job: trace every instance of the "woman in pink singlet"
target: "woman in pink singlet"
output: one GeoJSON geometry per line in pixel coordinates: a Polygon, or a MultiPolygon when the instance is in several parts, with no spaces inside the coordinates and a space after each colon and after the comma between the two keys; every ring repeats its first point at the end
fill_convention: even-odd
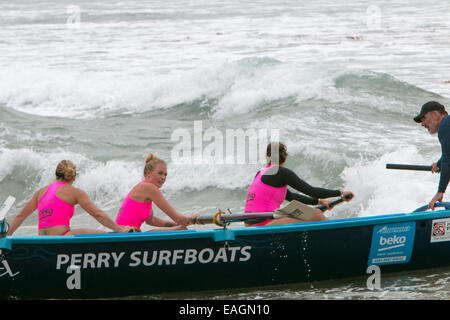
{"type": "Polygon", "coordinates": [[[73,216],[75,205],[79,204],[83,209],[100,223],[115,232],[129,232],[130,228],[117,225],[108,215],[97,207],[90,199],[86,192],[72,186],[76,176],[76,167],[70,160],[63,160],[58,165],[55,172],[56,180],[49,185],[38,190],[11,223],[8,235],[12,235],[25,219],[38,209],[39,219],[39,235],[63,235],[86,234],[105,233],[105,231],[96,229],[84,228],[70,230],[70,221],[73,216]]]}
{"type": "Polygon", "coordinates": [[[144,170],[144,179],[131,189],[125,198],[119,210],[116,220],[117,225],[126,226],[140,229],[144,222],[149,225],[159,227],[159,228],[147,230],[150,232],[157,231],[185,230],[187,225],[194,224],[198,214],[191,214],[186,216],[176,211],[167,201],[159,190],[165,182],[167,175],[167,167],[165,161],[150,153],[146,158],[144,170]],[[153,214],[152,207],[153,202],[167,215],[174,221],[165,220],[157,217],[153,214]]]}
{"type": "MultiPolygon", "coordinates": [[[[349,191],[334,190],[311,186],[306,182],[298,177],[292,170],[284,167],[285,162],[287,158],[287,150],[285,145],[281,143],[270,143],[267,148],[267,156],[268,162],[267,166],[258,172],[253,181],[248,191],[245,209],[245,213],[253,213],[272,212],[279,209],[284,200],[290,201],[296,200],[306,204],[314,205],[319,204],[326,206],[329,210],[329,201],[323,198],[342,196],[345,201],[351,200],[349,196],[353,194],[349,191]],[[289,186],[307,195],[292,192],[286,188],[289,186]],[[272,151],[276,153],[272,157],[272,151]]],[[[247,226],[256,226],[285,224],[302,222],[293,218],[285,217],[278,219],[269,219],[254,225],[245,224],[247,226]]],[[[316,221],[327,220],[322,211],[317,209],[315,215],[308,221],[316,221]]]]}

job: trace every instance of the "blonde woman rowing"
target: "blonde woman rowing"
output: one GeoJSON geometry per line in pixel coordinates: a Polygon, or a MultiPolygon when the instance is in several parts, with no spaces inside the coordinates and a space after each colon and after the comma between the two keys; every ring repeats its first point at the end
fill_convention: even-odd
{"type": "Polygon", "coordinates": [[[12,235],[23,222],[27,218],[37,209],[39,216],[39,235],[65,235],[86,234],[105,233],[106,231],[88,228],[70,229],[70,221],[74,213],[74,209],[77,204],[95,219],[104,226],[116,232],[129,232],[130,228],[117,225],[110,217],[93,203],[86,192],[73,186],[76,176],[76,167],[70,160],[63,160],[57,166],[55,173],[56,179],[49,185],[37,190],[33,196],[15,218],[11,223],[8,235],[12,235]]]}
{"type": "Polygon", "coordinates": [[[198,214],[183,215],[174,209],[164,197],[160,190],[166,180],[167,174],[167,167],[166,162],[150,152],[146,159],[144,169],[144,179],[132,188],[124,200],[119,211],[115,222],[120,225],[132,227],[140,229],[144,222],[149,225],[158,227],[160,228],[148,230],[151,231],[185,230],[187,225],[193,224],[198,214]],[[172,221],[167,220],[156,217],[153,213],[152,208],[153,203],[157,205],[172,221]]]}

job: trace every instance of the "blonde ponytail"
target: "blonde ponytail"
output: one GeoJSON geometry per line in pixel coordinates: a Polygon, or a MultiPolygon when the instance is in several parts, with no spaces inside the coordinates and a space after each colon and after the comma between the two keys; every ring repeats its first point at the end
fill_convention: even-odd
{"type": "Polygon", "coordinates": [[[157,157],[155,154],[151,153],[146,157],[144,171],[144,177],[148,171],[154,171],[156,165],[161,163],[165,165],[166,165],[166,162],[163,160],[157,157]]]}
{"type": "Polygon", "coordinates": [[[69,182],[75,180],[76,174],[76,166],[69,160],[62,160],[57,166],[55,172],[56,178],[62,180],[66,182],[69,182]]]}

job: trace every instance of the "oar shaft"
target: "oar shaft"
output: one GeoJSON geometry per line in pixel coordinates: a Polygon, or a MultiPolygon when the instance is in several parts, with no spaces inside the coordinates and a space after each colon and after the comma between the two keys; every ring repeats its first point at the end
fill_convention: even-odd
{"type": "Polygon", "coordinates": [[[417,165],[401,164],[397,164],[388,163],[385,168],[390,169],[408,170],[425,171],[431,171],[431,165],[417,165]]]}
{"type": "MultiPolygon", "coordinates": [[[[341,197],[340,199],[338,199],[330,203],[329,202],[329,207],[331,208],[337,204],[338,204],[344,201],[341,197]]],[[[327,208],[325,206],[322,205],[320,206],[315,207],[323,212],[327,210],[327,208]]]]}
{"type": "Polygon", "coordinates": [[[248,220],[253,219],[270,219],[274,217],[274,213],[247,213],[245,214],[229,214],[231,215],[225,214],[220,215],[208,216],[198,217],[196,221],[197,224],[210,224],[215,223],[215,218],[219,222],[235,222],[248,220]]]}
{"type": "MultiPolygon", "coordinates": [[[[217,224],[221,224],[231,222],[236,222],[250,220],[261,220],[279,218],[281,214],[270,212],[265,212],[261,213],[256,213],[234,214],[229,215],[225,214],[217,214],[213,216],[201,216],[196,219],[195,224],[210,224],[214,223],[217,224]]],[[[329,207],[331,208],[347,199],[351,199],[353,197],[353,193],[343,198],[338,199],[329,203],[329,207]]],[[[328,209],[324,206],[317,206],[316,208],[322,211],[326,211],[328,209]]]]}

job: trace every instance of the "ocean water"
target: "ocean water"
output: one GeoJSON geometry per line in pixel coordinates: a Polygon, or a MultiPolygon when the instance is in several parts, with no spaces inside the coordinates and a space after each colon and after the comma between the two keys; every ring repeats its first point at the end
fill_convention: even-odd
{"type": "MultiPolygon", "coordinates": [[[[450,4],[446,1],[298,1],[236,0],[136,1],[1,0],[0,5],[0,202],[10,194],[18,198],[8,217],[13,217],[38,188],[52,181],[56,164],[63,159],[71,159],[78,167],[76,186],[86,191],[96,204],[114,218],[122,200],[132,186],[140,180],[146,155],[152,151],[168,162],[168,177],[162,191],[175,208],[183,213],[213,214],[219,209],[243,212],[247,189],[264,160],[261,153],[270,139],[278,136],[288,147],[289,156],[287,165],[312,185],[354,191],[355,199],[327,213],[331,220],[411,211],[428,202],[435,193],[439,177],[428,173],[386,170],[385,163],[431,164],[440,157],[438,140],[412,120],[424,102],[434,100],[450,106],[450,4]],[[228,132],[259,133],[238,144],[226,136],[228,132]]],[[[380,292],[367,291],[364,279],[227,293],[209,293],[205,295],[170,295],[165,297],[182,299],[192,297],[252,299],[448,299],[448,269],[389,277],[380,292]]],[[[73,227],[100,226],[88,215],[78,208],[72,221],[73,227]]],[[[33,215],[17,230],[16,235],[36,235],[37,216],[33,215]]],[[[156,208],[156,215],[163,217],[163,213],[156,208]]]]}

